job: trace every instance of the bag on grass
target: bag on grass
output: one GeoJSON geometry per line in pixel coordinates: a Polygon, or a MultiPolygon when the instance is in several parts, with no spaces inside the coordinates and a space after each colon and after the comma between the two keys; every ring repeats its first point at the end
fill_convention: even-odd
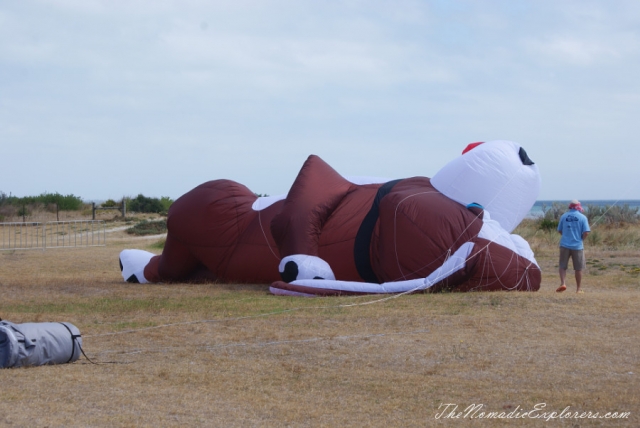
{"type": "Polygon", "coordinates": [[[61,364],[73,362],[79,358],[81,351],[82,340],[80,332],[74,325],[65,322],[31,323],[16,324],[6,321],[0,321],[0,368],[47,365],[48,364],[61,364]]]}

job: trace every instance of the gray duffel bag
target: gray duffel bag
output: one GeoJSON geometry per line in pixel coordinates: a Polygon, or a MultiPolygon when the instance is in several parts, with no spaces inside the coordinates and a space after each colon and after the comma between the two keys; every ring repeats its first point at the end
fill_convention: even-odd
{"type": "Polygon", "coordinates": [[[80,332],[77,327],[69,323],[63,322],[31,323],[16,324],[6,321],[0,321],[0,368],[47,365],[48,364],[62,364],[76,361],[81,353],[82,340],[80,332]]]}

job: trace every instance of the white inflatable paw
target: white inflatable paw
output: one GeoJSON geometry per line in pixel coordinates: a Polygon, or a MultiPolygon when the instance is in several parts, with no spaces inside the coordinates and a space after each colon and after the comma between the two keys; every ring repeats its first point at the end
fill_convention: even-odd
{"type": "Polygon", "coordinates": [[[134,249],[128,249],[121,252],[119,257],[121,272],[123,277],[126,282],[135,283],[146,283],[150,282],[144,277],[144,269],[149,262],[151,258],[155,256],[155,254],[146,251],[134,249]]]}
{"type": "Polygon", "coordinates": [[[335,280],[335,276],[331,268],[328,263],[320,258],[315,256],[298,254],[288,256],[282,259],[279,265],[279,271],[283,281],[288,283],[296,280],[305,279],[320,279],[335,280]]]}

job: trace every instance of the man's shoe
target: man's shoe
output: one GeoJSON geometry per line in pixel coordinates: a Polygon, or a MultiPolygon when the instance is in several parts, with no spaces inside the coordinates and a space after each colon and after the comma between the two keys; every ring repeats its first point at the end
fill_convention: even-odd
{"type": "Polygon", "coordinates": [[[566,286],[565,285],[561,285],[560,287],[556,289],[556,292],[562,292],[566,290],[566,286]]]}

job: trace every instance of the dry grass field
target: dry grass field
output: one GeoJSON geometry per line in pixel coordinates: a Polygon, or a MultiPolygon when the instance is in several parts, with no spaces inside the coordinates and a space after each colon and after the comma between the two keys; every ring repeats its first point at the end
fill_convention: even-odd
{"type": "Polygon", "coordinates": [[[93,364],[83,357],[74,364],[0,370],[0,427],[145,427],[149,426],[264,427],[468,427],[534,426],[589,427],[593,426],[640,427],[640,266],[639,226],[622,229],[598,229],[586,251],[589,267],[584,280],[584,294],[577,295],[571,269],[566,293],[557,293],[557,237],[527,224],[518,231],[531,242],[544,273],[541,291],[531,294],[518,292],[419,294],[397,297],[291,298],[271,296],[264,284],[196,284],[144,285],[123,283],[118,267],[118,253],[125,248],[140,248],[158,252],[157,237],[132,237],[119,230],[108,234],[107,247],[0,252],[0,317],[14,322],[69,321],[83,332],[83,347],[93,364]],[[589,413],[604,416],[609,412],[629,412],[625,419],[583,418],[589,413]]]}

